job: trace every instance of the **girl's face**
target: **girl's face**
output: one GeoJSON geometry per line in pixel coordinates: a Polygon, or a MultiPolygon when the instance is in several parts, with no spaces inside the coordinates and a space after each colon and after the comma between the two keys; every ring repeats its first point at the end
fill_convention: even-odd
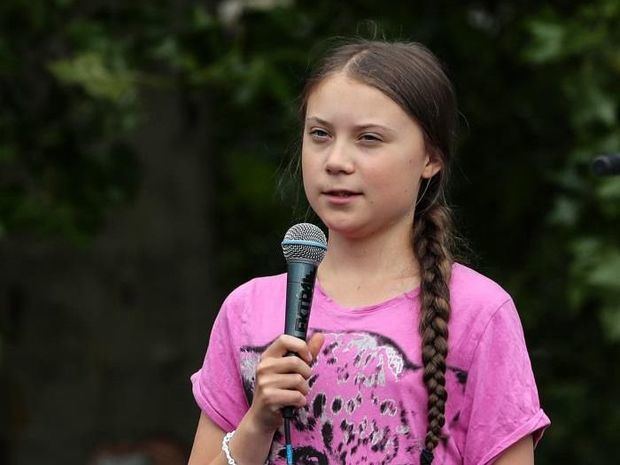
{"type": "Polygon", "coordinates": [[[410,232],[413,223],[414,209],[421,177],[432,177],[440,168],[439,162],[431,160],[426,150],[422,131],[416,122],[397,104],[379,90],[351,79],[340,73],[327,78],[316,87],[308,98],[302,148],[302,165],[304,188],[310,205],[330,230],[351,237],[362,237],[394,227],[401,227],[410,232]]]}

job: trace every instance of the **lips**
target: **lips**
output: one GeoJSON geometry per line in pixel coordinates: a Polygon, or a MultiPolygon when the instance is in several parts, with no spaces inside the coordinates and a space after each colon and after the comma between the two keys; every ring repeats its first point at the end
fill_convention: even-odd
{"type": "Polygon", "coordinates": [[[322,194],[329,204],[333,206],[343,207],[353,203],[356,199],[362,195],[361,193],[345,189],[332,189],[321,192],[322,194]]]}
{"type": "Polygon", "coordinates": [[[361,195],[361,193],[348,190],[344,189],[332,189],[334,190],[329,190],[322,192],[326,195],[336,197],[340,197],[344,198],[353,196],[357,195],[361,195]]]}

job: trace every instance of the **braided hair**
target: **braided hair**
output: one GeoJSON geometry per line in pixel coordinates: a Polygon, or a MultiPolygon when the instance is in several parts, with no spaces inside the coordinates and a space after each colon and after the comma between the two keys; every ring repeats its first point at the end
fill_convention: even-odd
{"type": "Polygon", "coordinates": [[[451,221],[449,208],[444,204],[437,203],[416,218],[413,245],[421,270],[421,306],[423,310],[420,321],[420,331],[422,338],[423,379],[428,393],[427,414],[428,423],[424,449],[421,458],[421,465],[431,464],[433,456],[432,452],[441,438],[441,430],[445,422],[445,407],[448,395],[445,385],[446,359],[448,351],[448,323],[450,316],[450,294],[448,285],[453,261],[450,246],[451,221]]]}
{"type": "Polygon", "coordinates": [[[415,43],[358,40],[340,45],[330,51],[307,81],[301,96],[300,117],[305,118],[307,102],[312,90],[328,76],[342,72],[352,79],[380,90],[394,101],[419,124],[424,135],[426,149],[433,159],[440,162],[441,170],[431,178],[424,181],[426,185],[416,204],[412,238],[414,255],[419,263],[421,282],[420,302],[421,312],[419,330],[422,342],[423,380],[428,394],[427,411],[427,430],[420,459],[421,465],[430,465],[433,460],[433,452],[442,437],[442,428],[445,423],[445,409],[448,396],[445,378],[448,349],[448,324],[451,310],[449,285],[453,261],[454,238],[451,215],[445,195],[449,164],[453,150],[456,127],[456,102],[452,86],[436,57],[423,45],[415,43]]]}

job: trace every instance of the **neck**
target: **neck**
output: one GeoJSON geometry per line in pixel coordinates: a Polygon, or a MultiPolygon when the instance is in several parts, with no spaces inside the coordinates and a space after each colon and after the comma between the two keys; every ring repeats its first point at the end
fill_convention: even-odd
{"type": "Polygon", "coordinates": [[[411,238],[413,233],[410,228],[394,228],[361,238],[352,238],[330,231],[327,253],[318,270],[320,285],[333,297],[340,296],[341,301],[364,304],[367,299],[374,300],[371,296],[376,295],[378,299],[384,298],[410,290],[419,284],[418,264],[413,251],[411,238]]]}

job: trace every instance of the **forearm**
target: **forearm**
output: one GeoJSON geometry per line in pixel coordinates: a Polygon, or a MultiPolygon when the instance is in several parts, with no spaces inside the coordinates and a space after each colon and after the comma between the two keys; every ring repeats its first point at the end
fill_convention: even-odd
{"type": "MultiPolygon", "coordinates": [[[[230,453],[238,465],[264,465],[270,450],[273,437],[275,431],[270,432],[262,431],[251,422],[247,415],[241,422],[237,428],[234,436],[230,439],[229,446],[230,453]]],[[[220,454],[208,465],[229,465],[224,452],[220,450],[220,454]]]]}
{"type": "Polygon", "coordinates": [[[493,463],[493,465],[534,465],[534,460],[533,443],[532,436],[528,435],[517,442],[504,451],[493,463]]]}

